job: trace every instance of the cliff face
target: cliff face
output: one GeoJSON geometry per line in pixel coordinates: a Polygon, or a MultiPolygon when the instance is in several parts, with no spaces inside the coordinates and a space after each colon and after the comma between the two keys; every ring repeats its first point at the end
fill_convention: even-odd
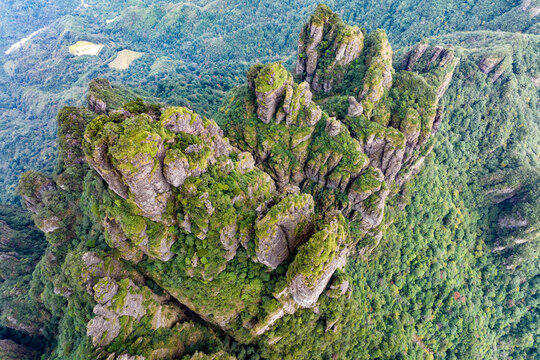
{"type": "Polygon", "coordinates": [[[298,47],[298,58],[295,70],[297,76],[307,81],[315,92],[326,91],[331,91],[335,82],[340,82],[349,64],[360,56],[364,47],[364,40],[365,32],[358,27],[346,25],[341,19],[326,6],[320,5],[310,19],[301,32],[298,47]]]}
{"type": "MultiPolygon", "coordinates": [[[[0,328],[9,328],[37,339],[45,332],[46,323],[50,320],[50,315],[40,302],[28,296],[31,286],[31,276],[44,252],[46,244],[43,234],[36,229],[27,213],[18,208],[9,206],[0,206],[0,299],[0,328]]],[[[11,346],[9,342],[4,342],[0,348],[0,352],[19,348],[11,346]]],[[[25,358],[22,354],[20,358],[25,358]]]]}
{"type": "MultiPolygon", "coordinates": [[[[428,140],[442,118],[438,103],[448,84],[458,60],[446,49],[417,47],[408,57],[407,71],[395,71],[392,66],[392,50],[382,29],[370,34],[345,24],[325,6],[320,6],[302,32],[295,74],[300,83],[279,63],[252,66],[245,86],[235,89],[215,122],[182,107],[165,108],[134,100],[118,109],[119,97],[104,80],[93,81],[88,99],[89,109],[66,108],[59,114],[60,160],[55,178],[29,172],[22,180],[20,194],[51,245],[46,255],[51,281],[71,310],[83,303],[87,311],[84,331],[97,355],[111,359],[158,359],[193,354],[193,359],[227,358],[221,339],[231,337],[242,343],[260,343],[270,347],[281,339],[266,335],[276,323],[302,309],[313,309],[318,315],[318,301],[325,290],[331,300],[348,294],[348,280],[335,272],[344,268],[350,255],[374,247],[384,224],[385,203],[418,171],[429,149],[428,140]],[[193,352],[209,349],[217,350],[213,355],[193,352]],[[147,335],[159,331],[157,339],[147,335]]],[[[335,327],[338,317],[326,327],[335,327]]]]}

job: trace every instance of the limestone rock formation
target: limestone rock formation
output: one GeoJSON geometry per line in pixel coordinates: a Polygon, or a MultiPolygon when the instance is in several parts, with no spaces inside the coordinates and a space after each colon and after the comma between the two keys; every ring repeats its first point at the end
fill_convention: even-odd
{"type": "Polygon", "coordinates": [[[255,82],[255,92],[257,99],[258,106],[257,113],[260,120],[267,124],[271,121],[275,114],[277,108],[283,97],[291,97],[292,77],[281,64],[273,64],[269,66],[262,67],[257,75],[255,82]]]}
{"type": "MultiPolygon", "coordinates": [[[[59,276],[53,282],[55,293],[64,299],[83,298],[89,313],[86,332],[95,348],[110,359],[181,358],[188,348],[192,359],[230,359],[216,334],[247,344],[263,339],[269,347],[281,341],[271,328],[300,309],[317,309],[322,294],[327,291],[324,302],[345,300],[350,284],[343,270],[351,254],[364,254],[379,243],[384,228],[386,204],[419,169],[430,150],[429,140],[442,121],[440,100],[446,90],[458,61],[450,50],[423,43],[408,53],[401,69],[392,67],[392,49],[383,30],[370,33],[347,25],[322,4],[302,31],[295,77],[280,63],[254,65],[247,74],[247,84],[233,89],[230,98],[212,121],[184,107],[165,107],[138,100],[120,101],[116,89],[104,80],[92,81],[87,109],[65,108],[59,117],[60,171],[53,177],[28,172],[21,183],[20,194],[52,246],[69,248],[45,255],[43,268],[60,270],[66,261],[76,270],[69,280],[59,276]],[[138,334],[154,330],[160,334],[156,341],[138,334]],[[115,352],[122,342],[130,343],[129,351],[115,352]],[[198,351],[212,349],[209,354],[198,351]]],[[[339,315],[323,319],[326,331],[337,331],[339,315]]],[[[515,223],[501,219],[501,225],[515,223]]]]}
{"type": "Polygon", "coordinates": [[[364,109],[364,113],[369,117],[373,109],[381,99],[386,91],[392,87],[392,57],[393,53],[385,32],[379,29],[369,35],[367,41],[365,66],[367,68],[364,80],[363,88],[358,95],[358,100],[360,100],[364,109]]]}
{"type": "Polygon", "coordinates": [[[349,249],[347,245],[347,237],[348,233],[345,219],[340,215],[338,215],[320,231],[316,233],[310,238],[308,242],[301,247],[298,254],[288,270],[287,275],[288,286],[277,298],[284,297],[288,293],[294,302],[300,307],[306,308],[314,306],[320,295],[326,287],[331,277],[337,269],[345,266],[349,249]]]}
{"type": "Polygon", "coordinates": [[[328,92],[332,91],[334,84],[342,80],[347,65],[359,57],[364,47],[364,34],[360,28],[347,25],[325,5],[320,4],[311,17],[309,23],[305,25],[301,32],[298,47],[299,56],[296,64],[295,75],[299,78],[308,82],[315,92],[328,92]]]}
{"type": "MultiPolygon", "coordinates": [[[[320,6],[303,31],[299,44],[299,57],[295,71],[297,78],[305,81],[296,85],[280,64],[256,65],[248,72],[248,86],[237,90],[224,110],[221,120],[233,145],[254,155],[256,166],[268,172],[282,192],[291,187],[298,187],[301,193],[313,195],[315,209],[326,214],[341,212],[345,217],[325,220],[325,228],[311,234],[298,248],[298,252],[288,268],[286,286],[274,294],[278,304],[252,326],[252,333],[258,336],[266,332],[287,313],[292,314],[299,308],[314,306],[336,270],[344,266],[352,247],[347,235],[349,221],[363,234],[380,240],[380,227],[384,219],[386,202],[394,186],[400,187],[418,172],[430,147],[426,145],[442,120],[439,102],[449,84],[458,61],[451,50],[422,43],[407,55],[403,66],[409,71],[396,71],[392,65],[392,50],[384,31],[378,30],[368,35],[359,50],[342,69],[343,81],[339,87],[351,92],[333,96],[330,78],[322,74],[336,74],[333,61],[321,61],[320,45],[324,39],[331,38],[343,25],[335,14],[329,14],[324,6],[320,6]],[[343,107],[330,116],[323,110],[330,103],[343,107]],[[354,69],[362,62],[366,69],[364,74],[354,74],[354,69]],[[257,89],[257,80],[262,74],[266,87],[257,89]],[[319,93],[317,102],[313,101],[312,92],[319,93]],[[414,102],[409,101],[410,92],[414,92],[414,102]]],[[[276,269],[290,255],[286,233],[278,224],[277,217],[272,226],[261,227],[269,221],[269,217],[257,222],[256,258],[264,264],[276,269]]],[[[279,202],[268,213],[279,210],[279,202]]],[[[291,215],[281,214],[283,218],[290,219],[291,215]]],[[[331,56],[331,49],[323,56],[331,56]]],[[[336,319],[329,328],[334,328],[336,319]]]]}
{"type": "Polygon", "coordinates": [[[270,210],[262,219],[258,220],[255,226],[257,239],[256,244],[256,252],[258,260],[262,263],[274,269],[282,263],[300,244],[306,240],[313,228],[314,204],[313,198],[309,195],[305,194],[300,195],[290,195],[286,197],[270,209],[270,210]]]}

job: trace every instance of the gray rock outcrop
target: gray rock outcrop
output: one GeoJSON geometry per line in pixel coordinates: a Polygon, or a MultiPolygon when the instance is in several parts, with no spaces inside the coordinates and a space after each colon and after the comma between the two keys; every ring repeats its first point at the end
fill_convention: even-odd
{"type": "Polygon", "coordinates": [[[305,194],[300,194],[296,195],[289,195],[273,207],[270,210],[262,219],[258,220],[255,226],[257,238],[256,247],[257,259],[262,263],[274,269],[289,257],[290,253],[300,245],[310,235],[313,226],[312,224],[314,212],[314,202],[312,196],[305,194]]]}

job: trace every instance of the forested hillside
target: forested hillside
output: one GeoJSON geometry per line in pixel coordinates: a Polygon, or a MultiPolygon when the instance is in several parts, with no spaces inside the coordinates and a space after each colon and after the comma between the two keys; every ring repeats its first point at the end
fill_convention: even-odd
{"type": "MultiPolygon", "coordinates": [[[[120,5],[89,1],[72,16],[50,7],[53,25],[19,50],[0,58],[9,77],[0,79],[6,101],[2,130],[7,188],[13,189],[21,171],[26,170],[17,191],[40,233],[23,210],[10,206],[0,207],[0,309],[0,357],[29,359],[292,359],[540,359],[540,227],[540,64],[539,5],[533,1],[443,1],[425,5],[416,1],[349,2],[327,1],[334,11],[310,1],[289,3],[217,1],[184,2],[130,1],[120,5]],[[97,56],[73,54],[100,50],[97,56]]],[[[5,192],[4,201],[13,201],[13,193],[5,192]]]]}
{"type": "MultiPolygon", "coordinates": [[[[3,31],[0,79],[0,170],[2,177],[0,202],[13,202],[15,186],[21,173],[32,168],[52,172],[55,154],[55,117],[60,107],[69,104],[83,104],[86,88],[91,79],[99,76],[141,89],[169,104],[186,105],[205,115],[213,114],[227,91],[242,82],[244,74],[251,63],[282,60],[291,65],[295,56],[297,36],[303,21],[315,8],[317,1],[288,2],[264,1],[161,1],[139,0],[113,2],[97,0],[71,1],[57,2],[8,1],[0,5],[0,27],[3,31]],[[145,54],[123,71],[108,66],[123,49],[145,54]],[[75,55],[68,50],[79,41],[87,41],[102,47],[97,55],[75,55]],[[19,48],[5,54],[14,43],[39,29],[43,30],[19,48]]],[[[538,33],[538,10],[540,6],[536,1],[438,1],[425,4],[416,0],[401,1],[326,1],[347,22],[364,26],[368,31],[383,28],[396,48],[416,43],[423,38],[463,30],[499,30],[538,33]]]]}

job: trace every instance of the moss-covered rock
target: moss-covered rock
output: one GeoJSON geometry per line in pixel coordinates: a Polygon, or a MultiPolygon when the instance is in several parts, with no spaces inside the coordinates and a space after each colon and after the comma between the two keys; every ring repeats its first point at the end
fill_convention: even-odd
{"type": "Polygon", "coordinates": [[[274,269],[289,257],[290,253],[296,249],[310,234],[313,228],[314,204],[313,198],[307,194],[299,194],[287,196],[274,206],[270,210],[262,219],[258,220],[255,226],[256,240],[255,239],[257,260],[274,269]]]}
{"type": "Polygon", "coordinates": [[[288,269],[287,274],[287,288],[277,298],[285,297],[290,295],[295,303],[301,307],[312,307],[326,287],[331,277],[337,269],[345,266],[349,249],[347,241],[348,226],[344,217],[339,214],[319,231],[314,234],[305,244],[300,247],[298,253],[288,269]]]}
{"type": "MultiPolygon", "coordinates": [[[[92,81],[88,109],[66,108],[59,114],[60,160],[56,174],[52,177],[30,172],[22,180],[19,192],[52,246],[40,268],[50,277],[51,288],[40,292],[56,294],[48,303],[60,313],[65,303],[69,313],[84,311],[84,323],[75,323],[73,331],[90,336],[73,354],[86,347],[110,358],[178,358],[191,353],[193,359],[230,359],[220,338],[272,347],[282,339],[271,327],[309,318],[321,333],[339,331],[341,314],[333,306],[344,303],[348,285],[347,277],[337,270],[345,267],[349,253],[375,247],[382,236],[387,197],[395,194],[419,169],[430,148],[428,141],[440,120],[439,101],[447,86],[456,63],[449,51],[421,45],[410,54],[402,72],[393,70],[392,50],[383,30],[377,30],[366,37],[364,30],[344,24],[327,6],[320,5],[302,32],[295,80],[281,63],[255,64],[247,74],[247,85],[235,88],[214,122],[185,107],[161,107],[130,96],[127,102],[117,97],[117,90],[104,80],[92,81]],[[334,276],[327,296],[319,300],[334,276]],[[316,313],[324,307],[325,316],[316,313]]],[[[510,214],[500,220],[504,230],[523,219],[510,214]]],[[[14,258],[4,258],[2,273],[16,267],[14,258]]]]}
{"type": "Polygon", "coordinates": [[[342,20],[325,5],[320,4],[301,32],[298,48],[298,58],[294,74],[301,80],[307,81],[315,92],[331,92],[335,83],[341,82],[348,65],[359,57],[364,47],[364,33],[359,27],[346,25],[342,20]]]}
{"type": "Polygon", "coordinates": [[[361,100],[365,116],[370,117],[373,110],[376,107],[386,91],[392,87],[392,75],[393,71],[392,62],[392,57],[393,53],[386,34],[383,29],[378,29],[369,35],[367,39],[365,64],[367,69],[364,78],[363,88],[358,95],[358,99],[361,100]]]}
{"type": "Polygon", "coordinates": [[[279,63],[274,63],[265,66],[260,69],[256,78],[255,79],[255,92],[257,99],[257,114],[260,120],[265,123],[268,124],[272,119],[275,116],[276,110],[283,97],[291,97],[292,83],[292,77],[286,69],[279,63]]]}

